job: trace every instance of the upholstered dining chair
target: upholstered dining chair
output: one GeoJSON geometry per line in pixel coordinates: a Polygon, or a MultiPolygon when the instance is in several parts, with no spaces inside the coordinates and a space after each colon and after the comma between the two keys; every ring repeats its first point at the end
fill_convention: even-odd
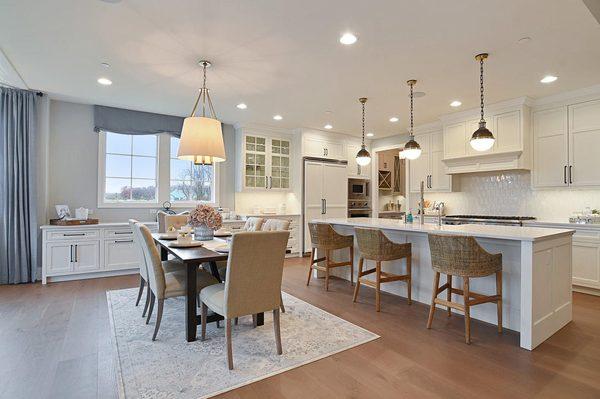
{"type": "Polygon", "coordinates": [[[232,318],[269,311],[273,311],[275,337],[278,354],[282,354],[280,327],[281,283],[286,248],[289,235],[289,231],[276,231],[272,232],[241,232],[232,236],[225,283],[216,284],[202,289],[200,294],[202,318],[201,337],[205,341],[206,331],[206,318],[208,309],[225,317],[225,328],[228,363],[229,370],[233,369],[232,338],[232,318]]]}
{"type": "MultiPolygon", "coordinates": [[[[155,244],[150,231],[147,226],[140,223],[135,223],[133,228],[141,243],[148,270],[148,282],[151,292],[150,302],[146,324],[149,322],[154,304],[156,299],[158,302],[158,306],[156,323],[152,339],[155,340],[160,327],[165,299],[182,296],[186,296],[186,272],[182,270],[167,272],[164,270],[169,268],[168,263],[174,261],[161,261],[159,252],[155,244]]],[[[199,293],[205,287],[218,283],[218,280],[209,273],[200,269],[197,273],[196,288],[199,293]]]]}
{"type": "MultiPolygon", "coordinates": [[[[134,245],[138,253],[139,269],[140,278],[138,294],[135,304],[135,306],[138,306],[144,290],[148,280],[147,268],[142,248],[141,243],[138,238],[134,226],[138,221],[134,219],[129,219],[129,225],[132,231],[134,240],[134,245]]],[[[150,297],[148,288],[146,299],[143,315],[145,315],[148,307],[150,297]]]]}
{"type": "Polygon", "coordinates": [[[173,226],[177,229],[186,224],[187,224],[187,218],[190,212],[186,211],[176,214],[169,214],[162,211],[157,211],[158,233],[166,233],[169,227],[173,226]]]}
{"type": "Polygon", "coordinates": [[[284,219],[267,219],[262,225],[260,230],[263,231],[285,231],[289,230],[290,222],[290,220],[284,219]]]}
{"type": "Polygon", "coordinates": [[[264,219],[259,217],[248,217],[245,224],[243,228],[244,231],[260,231],[262,226],[264,222],[264,219]]]}

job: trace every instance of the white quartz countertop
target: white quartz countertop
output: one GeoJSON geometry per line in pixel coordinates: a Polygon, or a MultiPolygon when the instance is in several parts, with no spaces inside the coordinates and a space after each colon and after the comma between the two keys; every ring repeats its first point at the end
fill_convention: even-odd
{"type": "Polygon", "coordinates": [[[327,223],[335,225],[343,225],[347,226],[377,228],[385,230],[393,230],[417,233],[455,234],[472,236],[482,238],[522,241],[537,241],[562,236],[571,235],[576,231],[572,229],[561,229],[541,227],[530,227],[487,225],[474,224],[452,225],[422,224],[418,223],[406,224],[402,220],[392,219],[368,218],[330,218],[314,220],[315,223],[327,223]]]}
{"type": "MultiPolygon", "coordinates": [[[[40,229],[83,229],[106,228],[122,228],[129,227],[129,222],[115,222],[113,223],[104,223],[81,225],[69,225],[65,226],[59,225],[44,225],[40,226],[40,229]]],[[[152,226],[157,225],[157,222],[142,222],[143,224],[152,226]]]]}
{"type": "Polygon", "coordinates": [[[600,224],[585,224],[571,223],[567,220],[561,219],[555,220],[538,220],[524,221],[523,224],[527,226],[543,226],[563,228],[578,229],[596,229],[600,232],[600,224]]]}

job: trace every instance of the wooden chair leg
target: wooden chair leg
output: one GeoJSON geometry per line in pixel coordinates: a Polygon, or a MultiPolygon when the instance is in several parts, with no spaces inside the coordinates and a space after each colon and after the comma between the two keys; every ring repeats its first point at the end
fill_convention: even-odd
{"type": "Polygon", "coordinates": [[[408,277],[407,280],[407,290],[408,304],[411,305],[412,303],[412,258],[410,255],[406,258],[407,272],[408,277]]]}
{"type": "Polygon", "coordinates": [[[236,317],[234,319],[234,325],[238,325],[239,323],[239,319],[240,318],[236,317]]]}
{"type": "Polygon", "coordinates": [[[308,272],[308,276],[306,285],[309,286],[310,281],[313,268],[312,267],[314,263],[315,248],[312,248],[311,251],[309,268],[308,272]]]}
{"type": "Polygon", "coordinates": [[[328,291],[329,287],[329,272],[330,254],[330,250],[326,250],[325,269],[325,281],[326,291],[328,291]]]}
{"type": "Polygon", "coordinates": [[[151,296],[150,301],[149,308],[146,321],[146,324],[149,324],[150,319],[152,314],[155,301],[155,297],[154,293],[151,292],[151,296]]]}
{"type": "Polygon", "coordinates": [[[351,285],[354,285],[354,247],[352,246],[349,247],[350,253],[350,269],[351,285]]]}
{"type": "Polygon", "coordinates": [[[274,325],[274,331],[276,343],[277,350],[277,354],[280,355],[282,354],[281,334],[280,331],[280,316],[279,309],[275,309],[274,311],[273,309],[274,325]]]}
{"type": "Polygon", "coordinates": [[[439,272],[436,272],[434,278],[432,293],[432,297],[429,314],[427,325],[428,330],[429,329],[431,328],[435,310],[435,299],[437,296],[437,291],[439,286],[440,274],[439,272]]]}
{"type": "Polygon", "coordinates": [[[252,318],[253,328],[256,328],[257,326],[257,316],[256,314],[252,314],[252,318]]]}
{"type": "Polygon", "coordinates": [[[144,290],[145,285],[145,281],[140,274],[140,278],[139,289],[137,299],[135,303],[135,306],[138,306],[144,290]]]}
{"type": "MultiPolygon", "coordinates": [[[[447,282],[448,286],[447,293],[447,301],[450,302],[451,302],[452,298],[452,275],[447,275],[447,282]]],[[[447,313],[448,317],[451,317],[451,312],[452,314],[451,308],[449,305],[447,308],[447,313]]]]}
{"type": "Polygon", "coordinates": [[[469,277],[464,277],[463,287],[464,301],[464,306],[465,308],[464,312],[465,322],[465,343],[470,344],[470,300],[469,277]]]}
{"type": "Polygon", "coordinates": [[[146,317],[146,314],[148,310],[151,296],[151,291],[150,286],[151,285],[147,284],[146,295],[146,299],[144,309],[142,315],[142,317],[146,317]]]}
{"type": "Polygon", "coordinates": [[[160,327],[163,312],[164,300],[165,299],[158,299],[157,318],[155,327],[152,339],[152,341],[155,341],[160,327]]]}
{"type": "MultiPolygon", "coordinates": [[[[282,313],[285,313],[286,312],[282,296],[281,292],[280,295],[280,309],[282,313]]],[[[237,318],[236,319],[237,321],[237,318]]]]}
{"type": "Polygon", "coordinates": [[[232,330],[231,319],[226,319],[225,323],[226,341],[227,350],[228,366],[229,370],[233,370],[233,364],[232,343],[232,330]]]}
{"type": "Polygon", "coordinates": [[[497,303],[498,325],[498,333],[502,333],[503,322],[502,313],[502,302],[503,304],[502,297],[502,271],[498,271],[500,272],[496,272],[496,293],[499,297],[497,303]]]}
{"type": "Polygon", "coordinates": [[[361,256],[359,259],[358,271],[356,284],[353,297],[353,302],[356,302],[357,300],[358,295],[361,282],[360,280],[362,275],[363,270],[364,258],[361,256]]]}
{"type": "Polygon", "coordinates": [[[204,341],[206,337],[206,325],[208,309],[207,305],[201,302],[200,307],[201,305],[201,341],[204,341]]]}
{"type": "Polygon", "coordinates": [[[376,311],[380,313],[380,287],[381,281],[380,283],[381,275],[381,262],[377,260],[376,265],[376,311]]]}

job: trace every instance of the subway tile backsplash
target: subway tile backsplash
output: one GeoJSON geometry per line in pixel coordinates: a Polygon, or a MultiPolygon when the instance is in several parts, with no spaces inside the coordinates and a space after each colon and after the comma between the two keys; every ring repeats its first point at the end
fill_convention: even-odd
{"type": "MultiPolygon", "coordinates": [[[[431,200],[444,201],[446,205],[446,214],[481,214],[534,216],[541,220],[557,221],[561,220],[566,221],[574,211],[582,210],[586,207],[596,208],[600,209],[600,189],[575,189],[571,188],[543,190],[533,190],[531,186],[531,174],[527,171],[507,171],[505,172],[492,172],[457,175],[453,178],[454,188],[453,193],[426,193],[425,198],[431,200]]],[[[416,209],[418,195],[413,195],[411,199],[412,208],[416,209]]]]}

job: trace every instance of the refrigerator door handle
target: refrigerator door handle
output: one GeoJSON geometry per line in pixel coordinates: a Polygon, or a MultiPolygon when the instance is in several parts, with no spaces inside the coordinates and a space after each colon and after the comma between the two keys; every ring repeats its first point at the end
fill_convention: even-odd
{"type": "Polygon", "coordinates": [[[327,203],[325,198],[324,201],[324,213],[327,214],[327,203]]]}

